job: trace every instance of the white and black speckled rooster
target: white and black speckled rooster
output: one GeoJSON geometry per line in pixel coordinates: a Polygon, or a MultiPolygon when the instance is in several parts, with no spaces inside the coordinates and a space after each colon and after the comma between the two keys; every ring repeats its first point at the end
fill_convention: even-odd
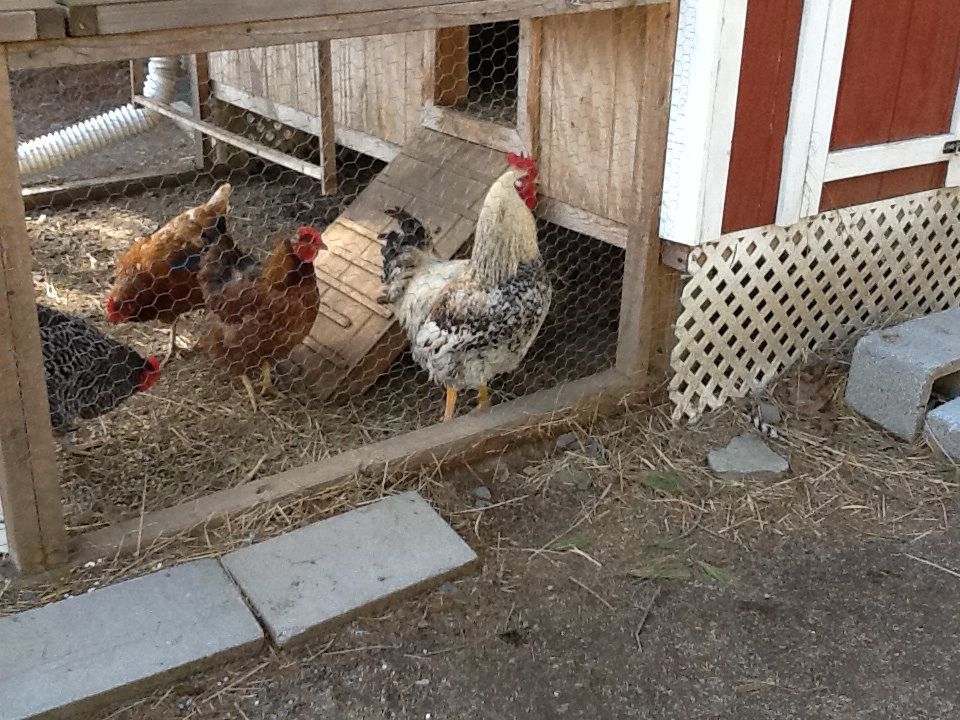
{"type": "Polygon", "coordinates": [[[467,260],[440,261],[431,250],[429,234],[419,221],[401,209],[386,211],[398,221],[399,229],[381,235],[384,290],[378,301],[391,306],[408,335],[414,359],[429,373],[432,379],[446,387],[445,421],[454,415],[457,392],[476,388],[479,396],[478,410],[490,405],[487,384],[497,375],[515,370],[529,351],[549,311],[552,289],[538,249],[536,225],[531,209],[535,207],[537,170],[534,159],[508,155],[509,169],[498,178],[487,193],[479,214],[471,257],[467,260]]]}
{"type": "Polygon", "coordinates": [[[92,419],[112,410],[135,393],[148,390],[158,379],[160,370],[157,357],[145,358],[134,350],[111,339],[84,320],[39,304],[37,308],[49,406],[54,431],[61,435],[76,429],[77,419],[92,419]]]}

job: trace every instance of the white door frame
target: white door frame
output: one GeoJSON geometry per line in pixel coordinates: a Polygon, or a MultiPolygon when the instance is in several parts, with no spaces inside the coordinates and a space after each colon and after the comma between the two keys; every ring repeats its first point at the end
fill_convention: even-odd
{"type": "Polygon", "coordinates": [[[946,161],[948,165],[946,186],[960,186],[960,154],[945,155],[942,148],[947,141],[960,139],[960,87],[949,133],[830,152],[830,146],[851,5],[851,0],[805,0],[788,127],[786,135],[776,222],[784,226],[819,213],[823,185],[827,182],[946,161]]]}

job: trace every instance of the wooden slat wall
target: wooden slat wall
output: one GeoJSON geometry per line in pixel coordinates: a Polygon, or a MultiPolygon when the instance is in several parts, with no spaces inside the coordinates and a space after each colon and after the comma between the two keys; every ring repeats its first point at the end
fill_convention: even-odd
{"type": "Polygon", "coordinates": [[[406,143],[420,124],[424,52],[428,38],[427,31],[414,32],[331,41],[334,87],[335,121],[337,125],[366,133],[398,145],[406,143]]]}
{"type": "MultiPolygon", "coordinates": [[[[950,126],[960,74],[960,17],[955,0],[853,0],[831,143],[832,151],[948,132],[950,126]]],[[[935,164],[827,183],[822,194],[821,210],[943,187],[946,166],[935,164]]]]}
{"type": "Polygon", "coordinates": [[[630,211],[636,206],[632,194],[638,111],[637,104],[642,85],[644,54],[638,51],[645,15],[643,6],[618,10],[586,13],[573,17],[550,17],[543,20],[541,102],[541,192],[547,196],[617,222],[628,223],[630,211]]]}
{"type": "Polygon", "coordinates": [[[726,232],[774,223],[776,214],[783,154],[783,144],[788,122],[800,29],[803,0],[749,0],[748,4],[737,106],[722,230],[726,232]]]}
{"type": "MultiPolygon", "coordinates": [[[[415,32],[331,41],[334,108],[334,118],[337,126],[359,131],[396,144],[404,144],[420,124],[424,50],[428,31],[415,32]]],[[[210,75],[213,80],[266,99],[314,115],[319,115],[318,72],[316,43],[300,43],[273,47],[210,53],[210,75]]]]}

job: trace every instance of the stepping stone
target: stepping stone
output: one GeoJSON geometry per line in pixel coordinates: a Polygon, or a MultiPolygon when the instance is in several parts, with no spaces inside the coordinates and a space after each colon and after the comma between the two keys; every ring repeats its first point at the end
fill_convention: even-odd
{"type": "Polygon", "coordinates": [[[920,432],[934,382],[960,371],[960,308],[955,308],[867,334],[857,343],[853,356],[845,396],[849,405],[865,417],[902,439],[912,442],[920,432]]]}
{"type": "Polygon", "coordinates": [[[264,645],[263,631],[232,582],[216,560],[200,560],[0,619],[0,720],[72,716],[90,718],[100,704],[120,701],[208,666],[256,653],[264,645]]]}
{"type": "Polygon", "coordinates": [[[789,464],[787,460],[769,448],[763,440],[755,434],[747,433],[734,438],[724,447],[710,452],[708,456],[708,464],[713,471],[724,475],[737,476],[772,474],[780,474],[789,470],[789,464]]]}
{"type": "Polygon", "coordinates": [[[307,639],[389,601],[440,584],[468,570],[478,558],[474,552],[416,492],[404,493],[223,556],[222,561],[277,644],[283,646],[307,639]]]}

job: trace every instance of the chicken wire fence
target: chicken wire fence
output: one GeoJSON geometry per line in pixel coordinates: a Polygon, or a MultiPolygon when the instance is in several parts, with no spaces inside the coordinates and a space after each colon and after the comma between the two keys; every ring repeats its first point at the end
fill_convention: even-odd
{"type": "MultiPolygon", "coordinates": [[[[411,353],[407,331],[396,322],[408,287],[386,302],[382,248],[390,232],[412,234],[394,249],[406,259],[427,247],[442,258],[471,259],[475,227],[486,193],[508,166],[506,153],[432,125],[463,120],[500,137],[518,129],[519,25],[515,21],[451,30],[215,53],[205,56],[16,72],[11,77],[51,416],[60,444],[58,460],[68,525],[74,532],[92,529],[437,423],[450,400],[429,359],[411,353]],[[422,227],[405,226],[384,211],[403,207],[422,227]]],[[[434,270],[427,276],[463,284],[460,306],[435,309],[425,281],[416,291],[442,322],[460,311],[474,338],[458,349],[504,370],[488,381],[493,405],[608,369],[615,360],[624,255],[614,244],[538,219],[535,227],[544,273],[523,274],[527,256],[488,254],[493,269],[482,277],[434,270]]],[[[571,161],[552,169],[553,188],[573,180],[564,169],[595,149],[558,137],[548,150],[571,161]]],[[[468,377],[456,401],[457,416],[478,404],[478,383],[468,377]]],[[[510,184],[523,203],[524,161],[513,157],[521,174],[510,184]]],[[[423,271],[400,262],[392,279],[423,271]]]]}

